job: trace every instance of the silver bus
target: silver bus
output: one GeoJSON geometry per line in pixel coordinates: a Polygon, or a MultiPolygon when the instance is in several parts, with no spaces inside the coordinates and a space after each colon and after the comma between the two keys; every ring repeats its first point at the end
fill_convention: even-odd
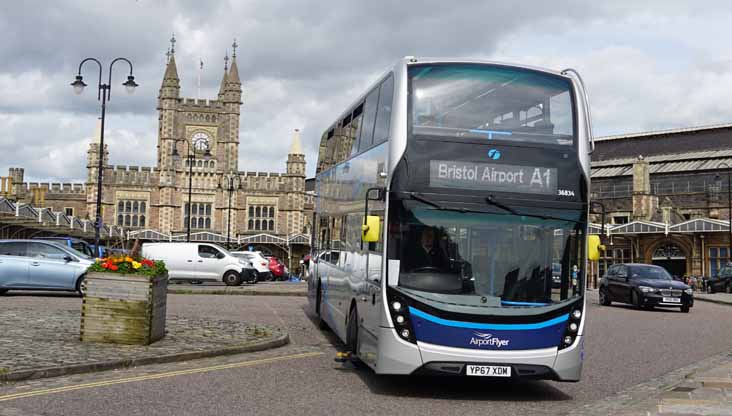
{"type": "Polygon", "coordinates": [[[311,312],[343,341],[352,358],[361,360],[379,374],[434,374],[579,381],[584,353],[585,296],[584,290],[588,252],[594,258],[600,242],[588,237],[590,154],[593,146],[587,98],[580,75],[572,69],[559,72],[526,66],[481,61],[406,57],[385,73],[322,134],[315,187],[316,199],[313,232],[313,261],[308,293],[311,312]]]}

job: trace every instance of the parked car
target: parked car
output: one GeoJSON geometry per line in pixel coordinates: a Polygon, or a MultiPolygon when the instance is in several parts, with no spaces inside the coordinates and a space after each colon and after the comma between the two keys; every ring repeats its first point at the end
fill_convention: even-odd
{"type": "Polygon", "coordinates": [[[732,293],[732,265],[726,265],[720,269],[716,277],[713,277],[708,280],[706,284],[706,288],[708,293],[722,292],[728,293],[732,293]]]}
{"type": "Polygon", "coordinates": [[[269,263],[269,267],[274,277],[274,280],[287,280],[288,276],[288,272],[286,267],[282,261],[278,257],[274,256],[268,256],[269,263]]]}
{"type": "Polygon", "coordinates": [[[656,306],[667,307],[679,307],[682,312],[688,313],[693,304],[693,291],[687,284],[674,280],[664,268],[658,266],[646,264],[631,264],[616,264],[610,267],[601,280],[599,291],[599,299],[601,304],[606,306],[614,302],[630,303],[638,308],[652,308],[656,306]]]}
{"type": "Polygon", "coordinates": [[[0,294],[16,289],[25,290],[50,290],[73,291],[81,292],[82,288],[81,284],[87,269],[93,262],[92,258],[83,253],[68,246],[62,241],[55,242],[30,239],[32,240],[0,240],[0,294]]]}
{"type": "Polygon", "coordinates": [[[53,236],[49,237],[34,237],[33,240],[42,240],[46,241],[59,243],[65,245],[83,253],[93,258],[101,256],[96,255],[92,244],[90,244],[83,240],[77,238],[65,236],[53,236]]]}
{"type": "Polygon", "coordinates": [[[244,282],[251,283],[257,283],[257,273],[250,261],[234,256],[222,247],[211,243],[144,243],[142,249],[142,256],[151,259],[164,261],[168,270],[168,278],[174,280],[185,280],[190,282],[207,281],[222,281],[229,286],[238,286],[244,282]]]}
{"type": "Polygon", "coordinates": [[[257,275],[259,281],[266,281],[273,280],[274,276],[269,268],[269,260],[262,256],[260,252],[246,251],[236,251],[230,253],[233,255],[245,259],[251,262],[256,270],[258,277],[257,275]]]}

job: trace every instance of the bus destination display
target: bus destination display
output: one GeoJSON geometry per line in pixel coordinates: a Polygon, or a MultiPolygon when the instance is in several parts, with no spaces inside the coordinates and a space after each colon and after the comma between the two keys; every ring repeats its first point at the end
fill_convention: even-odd
{"type": "Polygon", "coordinates": [[[557,195],[557,169],[542,167],[455,161],[431,160],[429,182],[430,187],[456,188],[463,189],[553,195],[557,195]]]}

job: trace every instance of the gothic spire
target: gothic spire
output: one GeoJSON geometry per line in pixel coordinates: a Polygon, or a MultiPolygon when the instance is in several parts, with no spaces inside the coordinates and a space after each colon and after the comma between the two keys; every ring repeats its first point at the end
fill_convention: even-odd
{"type": "Polygon", "coordinates": [[[161,96],[165,95],[169,97],[177,95],[179,87],[179,80],[175,58],[175,43],[176,41],[174,35],[170,40],[171,44],[167,54],[168,59],[161,88],[161,96]],[[172,87],[176,90],[171,90],[172,87]]]}
{"type": "Polygon", "coordinates": [[[304,154],[302,150],[302,147],[300,137],[300,133],[299,129],[295,129],[294,132],[293,140],[290,149],[289,154],[296,154],[300,155],[304,154]]]}
{"type": "Polygon", "coordinates": [[[228,63],[229,59],[228,55],[228,51],[227,50],[224,59],[224,72],[220,86],[219,92],[218,94],[220,99],[222,98],[225,91],[226,85],[228,81],[228,73],[227,75],[228,67],[228,63]]]}
{"type": "Polygon", "coordinates": [[[239,76],[238,67],[236,61],[236,49],[238,46],[235,39],[232,45],[233,50],[231,67],[229,71],[228,82],[237,84],[241,84],[239,76]]]}

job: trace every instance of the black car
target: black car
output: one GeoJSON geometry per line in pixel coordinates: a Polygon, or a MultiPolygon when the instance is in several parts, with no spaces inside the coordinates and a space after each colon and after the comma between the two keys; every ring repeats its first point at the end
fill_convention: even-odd
{"type": "Polygon", "coordinates": [[[708,294],[709,293],[721,292],[732,293],[732,265],[726,265],[720,269],[716,277],[714,277],[708,280],[706,286],[708,294]]]}
{"type": "Polygon", "coordinates": [[[663,307],[680,307],[681,311],[688,313],[693,304],[693,291],[688,285],[674,280],[664,268],[658,266],[646,264],[616,264],[611,266],[601,280],[599,292],[600,303],[605,306],[610,305],[612,301],[632,304],[638,308],[645,308],[650,309],[656,306],[663,307]]]}

